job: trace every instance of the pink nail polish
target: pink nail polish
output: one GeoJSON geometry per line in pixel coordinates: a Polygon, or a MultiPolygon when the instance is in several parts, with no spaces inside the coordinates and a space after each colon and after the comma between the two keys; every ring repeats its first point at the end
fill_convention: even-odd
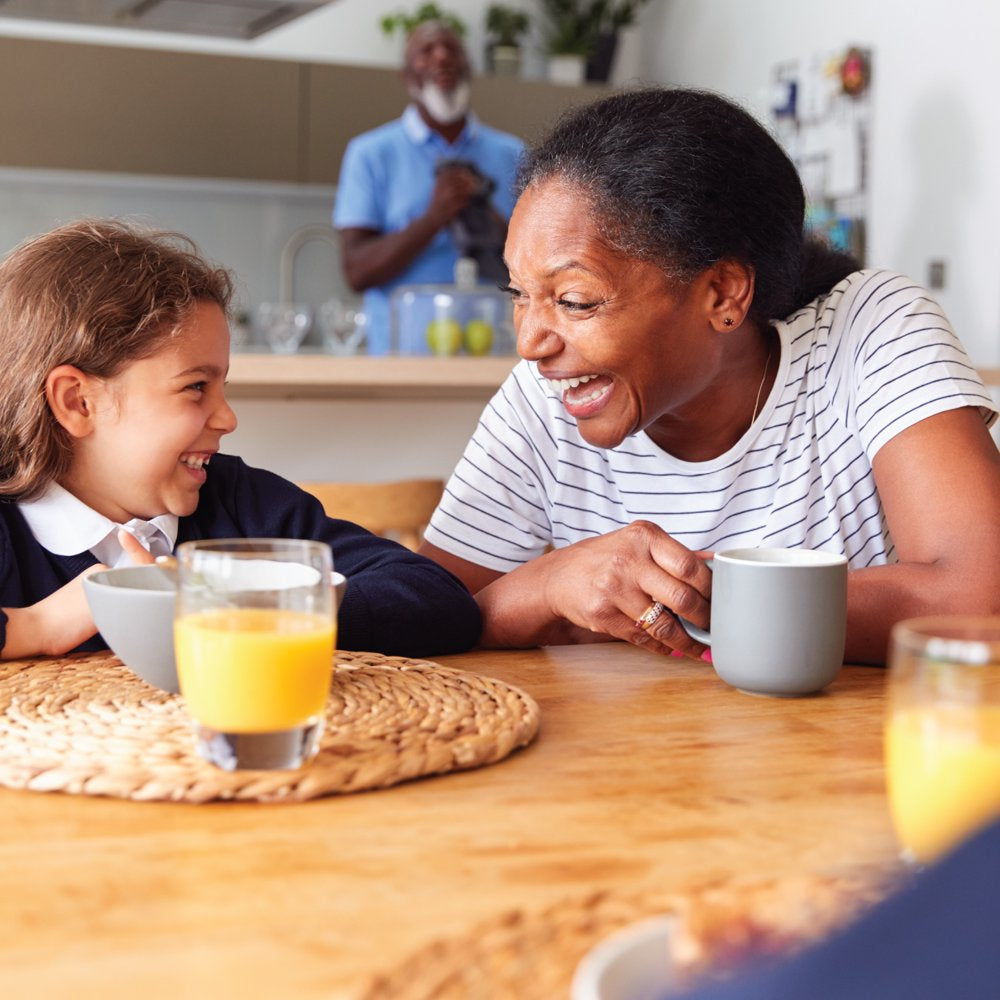
{"type": "Polygon", "coordinates": [[[680,651],[676,649],[672,649],[670,653],[671,657],[683,657],[684,654],[680,651]]]}
{"type": "Polygon", "coordinates": [[[712,663],[711,649],[707,649],[701,654],[700,658],[703,662],[712,663]]]}

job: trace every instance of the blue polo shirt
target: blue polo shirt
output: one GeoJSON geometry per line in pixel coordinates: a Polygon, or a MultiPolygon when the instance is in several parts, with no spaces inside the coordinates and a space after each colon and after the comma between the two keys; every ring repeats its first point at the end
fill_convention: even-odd
{"type": "MultiPolygon", "coordinates": [[[[415,105],[408,106],[402,117],[352,139],[347,147],[341,167],[332,221],[336,229],[361,228],[387,232],[400,231],[424,212],[432,196],[435,166],[441,159],[463,159],[473,162],[482,173],[496,181],[491,201],[503,218],[509,219],[514,203],[513,186],[524,144],[516,136],[488,127],[471,114],[456,141],[450,145],[424,122],[415,105]]],[[[451,283],[458,254],[447,228],[438,232],[423,254],[394,280],[364,293],[364,309],[369,317],[369,353],[384,354],[390,350],[389,296],[397,286],[405,284],[451,283]]]]}

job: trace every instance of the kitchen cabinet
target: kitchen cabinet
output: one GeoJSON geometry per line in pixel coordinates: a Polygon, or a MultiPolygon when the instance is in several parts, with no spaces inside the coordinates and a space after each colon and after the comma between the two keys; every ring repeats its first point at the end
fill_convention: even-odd
{"type": "MultiPolygon", "coordinates": [[[[6,96],[0,107],[0,162],[2,166],[335,184],[344,147],[352,136],[399,115],[406,98],[398,70],[236,56],[0,37],[0,87],[6,96]]],[[[600,86],[567,87],[509,78],[479,78],[474,81],[474,106],[485,122],[527,138],[566,107],[606,91],[600,86]]]]}
{"type": "Polygon", "coordinates": [[[230,56],[8,38],[0,38],[0,88],[6,97],[0,106],[0,163],[4,166],[207,177],[232,177],[290,181],[299,180],[301,118],[299,112],[301,70],[295,63],[230,56]]]}

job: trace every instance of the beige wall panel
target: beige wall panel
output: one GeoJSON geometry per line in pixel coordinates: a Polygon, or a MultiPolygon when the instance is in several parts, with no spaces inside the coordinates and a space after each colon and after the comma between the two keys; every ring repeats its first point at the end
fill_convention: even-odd
{"type": "Polygon", "coordinates": [[[314,63],[306,65],[304,152],[306,181],[312,183],[337,183],[340,164],[347,143],[353,136],[398,116],[407,102],[399,71],[362,67],[314,63]]]}
{"type": "Polygon", "coordinates": [[[480,77],[474,83],[474,105],[478,114],[489,124],[517,135],[530,144],[540,138],[564,111],[570,108],[594,101],[612,92],[612,88],[595,84],[575,86],[550,84],[546,82],[496,77],[480,77]]]}
{"type": "Polygon", "coordinates": [[[0,39],[0,90],[5,96],[0,108],[0,165],[296,181],[300,179],[300,66],[295,62],[15,39],[0,39]]]}
{"type": "MultiPolygon", "coordinates": [[[[336,183],[344,150],[351,137],[399,116],[407,101],[399,71],[323,64],[307,64],[304,148],[305,180],[312,183],[336,183]]],[[[566,108],[595,99],[611,91],[601,86],[561,86],[506,77],[479,77],[474,82],[473,108],[486,123],[532,141],[566,108]]]]}

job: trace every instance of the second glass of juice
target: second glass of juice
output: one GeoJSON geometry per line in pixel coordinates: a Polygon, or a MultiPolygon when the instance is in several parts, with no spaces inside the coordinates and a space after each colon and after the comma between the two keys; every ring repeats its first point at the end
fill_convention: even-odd
{"type": "Polygon", "coordinates": [[[328,544],[313,541],[288,539],[236,539],[191,541],[178,546],[178,594],[175,621],[175,649],[180,689],[194,726],[198,753],[212,764],[225,769],[293,769],[306,763],[317,753],[332,674],[335,643],[335,596],[331,585],[332,557],[328,544]]]}
{"type": "Polygon", "coordinates": [[[923,864],[934,861],[1000,813],[1000,617],[941,617],[904,621],[894,626],[890,645],[888,703],[885,731],[886,767],[889,801],[896,828],[907,857],[923,864]]]}

